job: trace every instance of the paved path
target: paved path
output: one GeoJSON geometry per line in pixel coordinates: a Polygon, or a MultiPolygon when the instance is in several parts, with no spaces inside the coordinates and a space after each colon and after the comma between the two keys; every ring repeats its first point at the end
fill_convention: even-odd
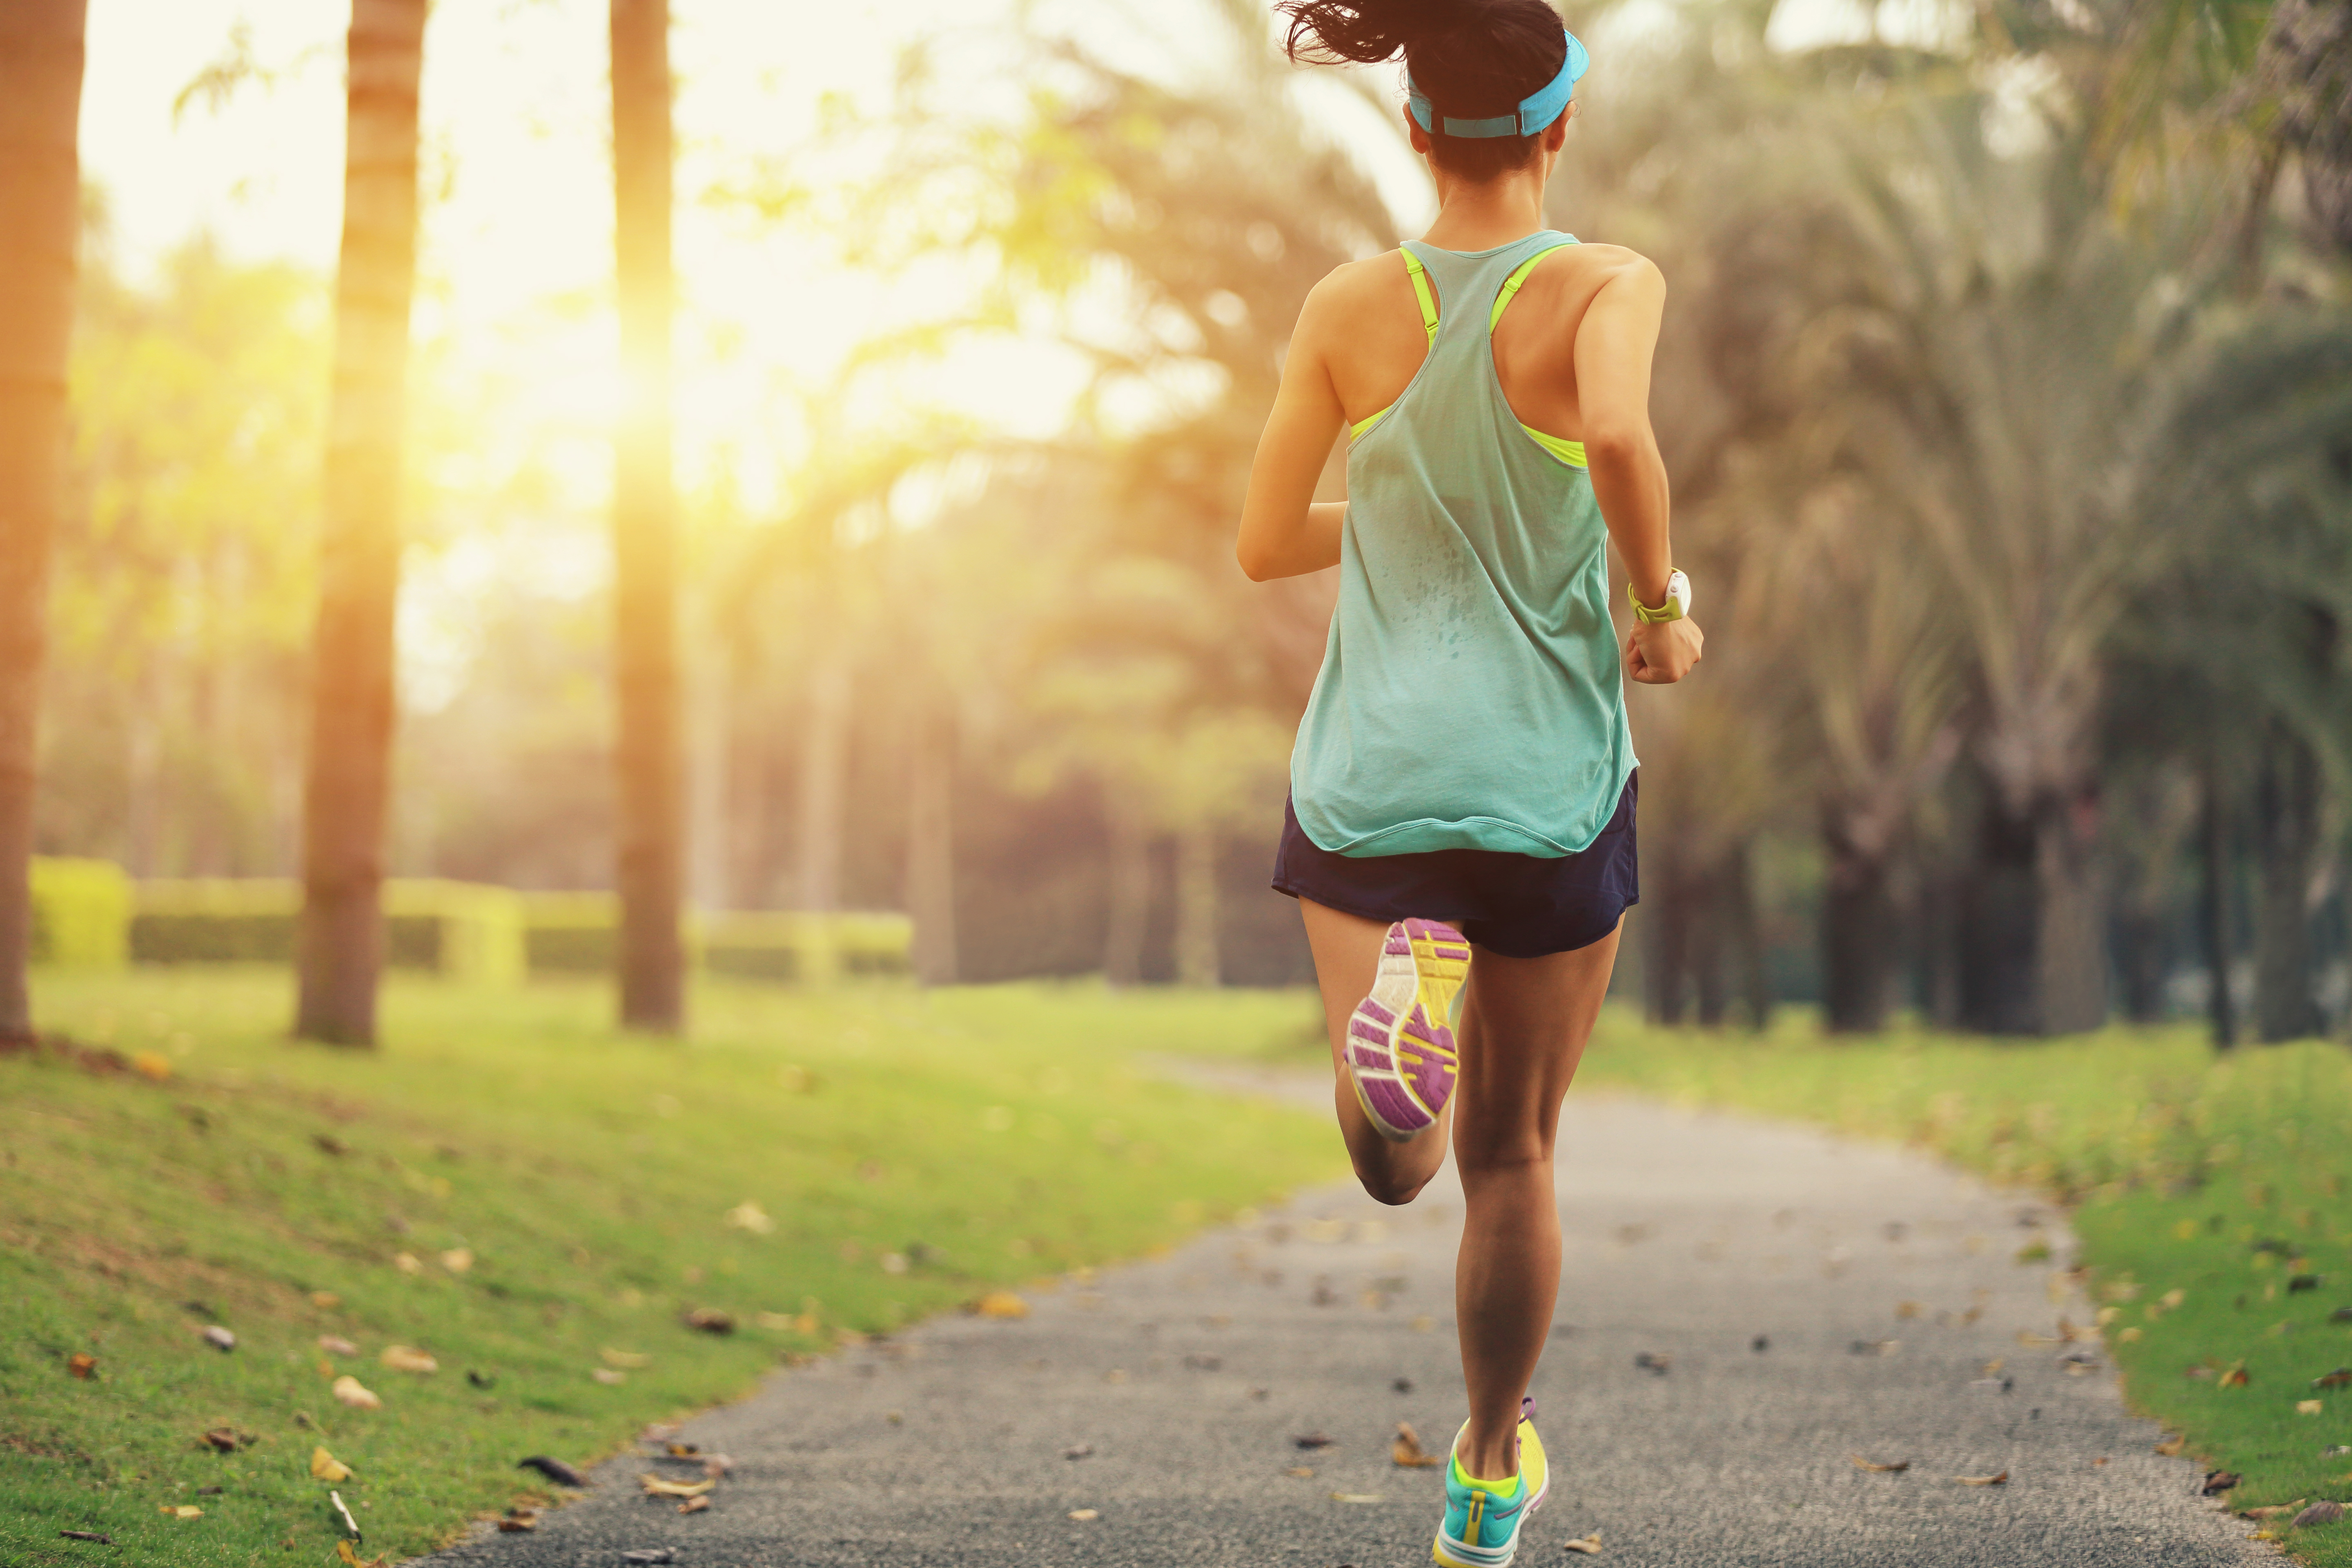
{"type": "MultiPolygon", "coordinates": [[[[1556,1481],[1519,1560],[1544,1568],[1587,1561],[1657,1568],[2204,1568],[2277,1561],[2199,1497],[2197,1466],[2152,1453],[2157,1427],[2126,1414],[2106,1369],[2068,1374],[2055,1348],[2021,1348],[2017,1336],[2089,1311],[2053,1299],[2051,1269],[2012,1263],[2036,1216],[2063,1258],[2055,1218],[1916,1155],[1765,1122],[1573,1094],[1562,1130],[1566,1275],[1557,1325],[1536,1385],[1556,1481]],[[1562,1542],[1598,1531],[1601,1557],[1570,1556],[1562,1542]],[[1954,1478],[2004,1472],[2007,1485],[1971,1489],[1954,1478]],[[1910,1469],[1867,1474],[1853,1453],[1910,1469]]],[[[630,1548],[673,1546],[680,1568],[1275,1564],[1279,1568],[1423,1564],[1438,1510],[1437,1472],[1393,1468],[1388,1446],[1399,1420],[1440,1449],[1462,1420],[1450,1295],[1460,1190],[1444,1180],[1409,1210],[1381,1210],[1352,1189],[1316,1191],[1255,1225],[1040,1296],[1025,1321],[953,1317],[776,1377],[751,1400],[694,1420],[680,1436],[736,1461],[708,1511],[688,1517],[635,1494],[635,1458],[604,1466],[591,1495],[549,1516],[536,1534],[479,1536],[431,1562],[501,1568],[604,1568],[630,1548]],[[1303,1452],[1293,1437],[1318,1431],[1332,1445],[1303,1452]]]]}

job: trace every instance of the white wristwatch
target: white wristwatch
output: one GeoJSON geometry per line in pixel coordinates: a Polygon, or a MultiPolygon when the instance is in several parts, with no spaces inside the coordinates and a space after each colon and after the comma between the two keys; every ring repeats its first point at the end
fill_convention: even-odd
{"type": "Polygon", "coordinates": [[[1684,618],[1689,615],[1692,596],[1689,580],[1683,571],[1676,569],[1671,572],[1667,583],[1664,602],[1656,608],[1646,606],[1640,600],[1630,581],[1627,585],[1629,601],[1637,620],[1643,624],[1658,624],[1684,618]]]}

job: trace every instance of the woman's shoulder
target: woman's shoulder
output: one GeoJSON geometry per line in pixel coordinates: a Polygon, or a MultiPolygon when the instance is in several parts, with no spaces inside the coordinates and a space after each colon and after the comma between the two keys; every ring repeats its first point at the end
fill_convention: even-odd
{"type": "Polygon", "coordinates": [[[1547,266],[1538,272],[1558,268],[1562,274],[1579,275],[1598,280],[1625,273],[1662,274],[1654,262],[1642,253],[1625,246],[1597,242],[1584,242],[1563,247],[1547,256],[1547,266]]]}

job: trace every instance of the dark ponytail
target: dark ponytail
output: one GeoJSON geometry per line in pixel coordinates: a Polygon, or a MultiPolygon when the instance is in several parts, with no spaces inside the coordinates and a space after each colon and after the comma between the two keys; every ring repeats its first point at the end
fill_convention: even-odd
{"type": "MultiPolygon", "coordinates": [[[[1567,58],[1562,18],[1543,0],[1282,0],[1276,9],[1288,19],[1286,51],[1293,61],[1379,63],[1403,56],[1412,79],[1443,116],[1474,120],[1505,115],[1551,81],[1567,58]]],[[[1445,171],[1479,182],[1527,164],[1534,156],[1536,137],[1463,138],[1433,134],[1434,158],[1445,171]]]]}

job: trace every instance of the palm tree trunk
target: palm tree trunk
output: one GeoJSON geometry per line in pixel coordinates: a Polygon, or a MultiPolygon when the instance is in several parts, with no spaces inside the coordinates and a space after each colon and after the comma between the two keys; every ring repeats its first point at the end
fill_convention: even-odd
{"type": "Polygon", "coordinates": [[[624,1026],[674,1033],[684,1024],[683,963],[678,921],[684,860],[670,403],[673,151],[667,0],[612,0],[610,19],[618,296],[626,405],[616,437],[614,510],[616,686],[620,1016],[624,1026]]]}
{"type": "Polygon", "coordinates": [[[2035,989],[2041,904],[2037,881],[2037,838],[2032,823],[2008,811],[1996,797],[1983,805],[1975,858],[1965,872],[1959,890],[1955,951],[1959,1022],[1962,1027],[1983,1034],[2018,1036],[2038,1033],[2041,1026],[2035,989]]]}
{"type": "Polygon", "coordinates": [[[379,906],[394,718],[394,643],[400,546],[398,510],[417,215],[417,107],[426,0],[354,0],[349,49],[345,208],[336,300],[336,341],[324,479],[324,519],[304,805],[303,880],[297,1037],[342,1044],[373,1045],[383,939],[379,906]]]}
{"type": "Polygon", "coordinates": [[[1824,1013],[1828,1028],[1833,1033],[1871,1033],[1884,1027],[1891,994],[1896,924],[1884,858],[1854,844],[1837,820],[1825,819],[1823,834],[1828,860],[1822,914],[1824,1013]]]}
{"type": "Polygon", "coordinates": [[[2093,803],[2085,798],[2052,800],[2037,815],[2034,866],[2039,895],[2038,940],[2035,952],[2035,986],[2040,1032],[2052,1035],[2082,1033],[2102,1026],[2108,1015],[2107,905],[2097,855],[2093,803]]]}
{"type": "Polygon", "coordinates": [[[66,411],[67,355],[73,310],[80,195],[77,136],[84,60],[85,0],[15,0],[0,8],[0,1045],[34,1037],[26,973],[31,938],[29,873],[36,780],[36,735],[45,643],[48,567],[61,499],[66,411]]]}
{"type": "Polygon", "coordinates": [[[1102,965],[1107,983],[1114,988],[1139,984],[1148,930],[1150,892],[1150,840],[1139,815],[1115,786],[1106,784],[1103,790],[1107,843],[1108,880],[1102,965]]]}
{"type": "Polygon", "coordinates": [[[1181,829],[1177,836],[1175,957],[1178,981],[1183,985],[1213,987],[1222,984],[1219,942],[1218,833],[1212,826],[1195,825],[1181,829]]]}
{"type": "Polygon", "coordinates": [[[954,984],[958,971],[953,869],[953,772],[955,734],[951,719],[935,701],[920,702],[912,725],[908,829],[907,903],[914,926],[912,959],[917,979],[929,986],[954,984]]]}
{"type": "Polygon", "coordinates": [[[2231,963],[2228,888],[2230,865],[2227,805],[2218,759],[2208,758],[2203,771],[2200,828],[2200,929],[2209,981],[2208,1009],[2212,1044],[2220,1050],[2231,1049],[2237,1044],[2237,1026],[2230,976],[2231,963]]]}
{"type": "Polygon", "coordinates": [[[826,652],[812,675],[800,770],[799,816],[796,847],[797,908],[813,912],[832,911],[839,907],[852,686],[847,660],[836,652],[826,652]]]}
{"type": "Polygon", "coordinates": [[[2322,1020],[2313,992],[2308,894],[2321,842],[2321,795],[2318,757],[2300,736],[2274,723],[2264,748],[2257,816],[2262,894],[2255,909],[2255,1021],[2259,1037],[2266,1043],[2297,1039],[2321,1033],[2322,1020]]]}

